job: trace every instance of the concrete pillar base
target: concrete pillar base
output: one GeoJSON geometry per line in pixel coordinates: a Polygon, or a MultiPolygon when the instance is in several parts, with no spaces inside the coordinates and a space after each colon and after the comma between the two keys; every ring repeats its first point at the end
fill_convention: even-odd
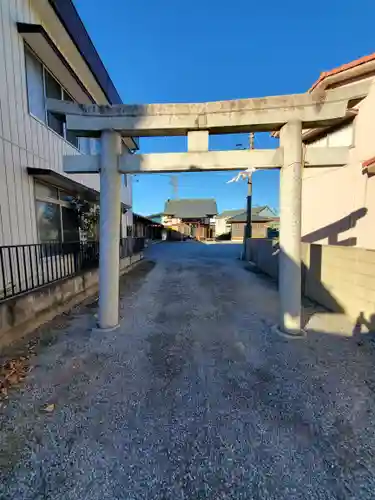
{"type": "Polygon", "coordinates": [[[118,324],[112,327],[106,328],[102,328],[98,325],[95,327],[91,329],[92,333],[105,333],[115,331],[119,329],[120,325],[121,324],[118,324]]]}
{"type": "Polygon", "coordinates": [[[279,325],[275,325],[271,327],[271,331],[276,334],[285,339],[290,340],[296,340],[303,339],[307,337],[307,334],[305,330],[301,329],[295,333],[287,333],[283,331],[279,328],[279,325]]]}

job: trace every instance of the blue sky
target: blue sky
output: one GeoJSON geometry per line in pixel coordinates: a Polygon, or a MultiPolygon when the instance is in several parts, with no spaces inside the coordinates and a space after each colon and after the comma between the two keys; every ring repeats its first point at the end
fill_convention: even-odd
{"type": "MultiPolygon", "coordinates": [[[[375,51],[375,0],[355,0],[302,2],[298,0],[269,0],[265,2],[254,2],[250,0],[190,0],[186,2],[175,0],[75,0],[75,5],[124,103],[178,102],[195,102],[305,92],[318,77],[319,73],[375,51]]],[[[178,175],[179,197],[215,197],[220,210],[245,207],[246,183],[226,184],[232,173],[218,173],[188,173],[178,175]]],[[[153,174],[134,177],[133,207],[137,213],[148,214],[162,211],[165,200],[173,195],[170,176],[153,174]]],[[[278,207],[279,172],[258,172],[254,175],[253,192],[254,203],[278,207]]],[[[149,138],[141,140],[142,152],[185,151],[186,138],[149,138]]],[[[236,149],[237,144],[248,145],[248,136],[228,135],[209,138],[212,149],[236,149]]],[[[256,134],[255,147],[274,147],[276,143],[268,134],[256,134]]]]}

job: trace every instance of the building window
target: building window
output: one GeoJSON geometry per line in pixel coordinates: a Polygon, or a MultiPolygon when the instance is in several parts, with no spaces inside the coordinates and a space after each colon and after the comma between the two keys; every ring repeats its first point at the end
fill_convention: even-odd
{"type": "Polygon", "coordinates": [[[25,53],[26,75],[29,112],[41,120],[45,122],[45,106],[44,91],[43,68],[42,64],[26,49],[25,53]]]}
{"type": "Polygon", "coordinates": [[[54,241],[61,241],[61,231],[60,208],[58,204],[36,200],[36,206],[37,224],[40,242],[44,243],[54,241]]]}
{"type": "Polygon", "coordinates": [[[53,130],[69,142],[75,147],[79,147],[79,139],[75,132],[66,130],[65,119],[63,115],[57,114],[46,110],[46,98],[50,98],[75,102],[73,99],[48,70],[31,51],[26,45],[25,47],[25,61],[27,90],[29,113],[45,123],[53,130]]]}
{"type": "Polygon", "coordinates": [[[70,208],[61,205],[61,210],[62,230],[63,234],[62,241],[67,242],[75,242],[80,240],[77,216],[76,212],[70,208]]]}
{"type": "MultiPolygon", "coordinates": [[[[80,151],[84,154],[90,155],[91,154],[90,147],[90,138],[88,137],[81,137],[79,138],[78,139],[79,143],[79,147],[80,151]]],[[[69,130],[68,133],[70,132],[69,130]]]]}
{"type": "Polygon", "coordinates": [[[91,140],[90,138],[91,150],[91,154],[96,155],[100,155],[101,153],[101,142],[100,138],[92,138],[91,140]]]}
{"type": "Polygon", "coordinates": [[[45,243],[54,241],[65,242],[75,242],[80,240],[79,226],[76,212],[72,207],[70,203],[72,195],[53,186],[35,181],[36,216],[39,240],[41,243],[45,243]]]}
{"type": "MultiPolygon", "coordinates": [[[[62,100],[63,94],[61,86],[49,72],[45,70],[44,72],[45,78],[45,89],[46,97],[55,99],[62,100]]],[[[64,119],[63,115],[52,113],[54,112],[47,111],[47,125],[64,138],[64,119]]]]}
{"type": "Polygon", "coordinates": [[[83,154],[94,155],[100,155],[101,149],[101,143],[100,138],[79,137],[78,140],[78,147],[83,154]]]}

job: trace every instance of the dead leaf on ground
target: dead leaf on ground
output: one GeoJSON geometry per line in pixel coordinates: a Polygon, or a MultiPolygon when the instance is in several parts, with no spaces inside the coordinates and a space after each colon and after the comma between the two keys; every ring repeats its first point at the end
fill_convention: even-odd
{"type": "Polygon", "coordinates": [[[55,407],[55,404],[53,403],[49,404],[47,404],[43,409],[44,411],[49,413],[54,411],[55,407]]]}
{"type": "Polygon", "coordinates": [[[27,373],[29,368],[25,357],[21,355],[21,357],[17,359],[13,359],[6,362],[0,367],[0,398],[3,397],[3,398],[7,397],[10,388],[16,386],[25,379],[27,373]]]}

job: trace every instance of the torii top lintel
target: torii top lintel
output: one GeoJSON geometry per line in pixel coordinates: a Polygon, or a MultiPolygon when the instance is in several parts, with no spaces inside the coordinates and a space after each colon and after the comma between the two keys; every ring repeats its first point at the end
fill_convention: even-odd
{"type": "Polygon", "coordinates": [[[277,130],[289,121],[300,120],[305,128],[326,126],[335,123],[347,115],[351,101],[360,100],[368,94],[369,84],[366,80],[348,86],[330,90],[320,93],[310,93],[200,103],[128,105],[85,105],[49,99],[47,104],[49,110],[66,115],[68,129],[78,131],[80,135],[97,136],[103,130],[110,129],[118,131],[125,136],[153,136],[186,135],[189,130],[207,130],[212,134],[277,130]]]}

